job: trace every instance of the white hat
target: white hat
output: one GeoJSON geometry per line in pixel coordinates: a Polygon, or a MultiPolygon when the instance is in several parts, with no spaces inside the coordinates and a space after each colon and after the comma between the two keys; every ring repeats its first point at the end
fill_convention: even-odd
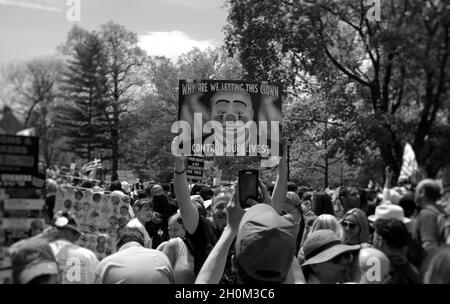
{"type": "Polygon", "coordinates": [[[405,217],[404,214],[403,208],[397,205],[393,204],[383,204],[378,206],[377,206],[375,210],[375,214],[368,217],[368,221],[374,222],[379,219],[396,219],[400,220],[405,224],[409,223],[411,221],[410,219],[405,217]]]}

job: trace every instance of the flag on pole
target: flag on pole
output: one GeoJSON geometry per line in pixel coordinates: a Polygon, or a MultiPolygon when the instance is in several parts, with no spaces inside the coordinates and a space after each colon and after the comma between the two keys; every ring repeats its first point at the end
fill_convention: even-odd
{"type": "Polygon", "coordinates": [[[94,159],[93,161],[89,162],[82,166],[82,169],[81,169],[84,175],[89,176],[89,178],[94,179],[95,179],[95,177],[97,169],[101,169],[102,168],[102,164],[100,159],[94,159]]]}
{"type": "Polygon", "coordinates": [[[411,179],[414,175],[419,173],[419,168],[414,151],[412,147],[409,143],[406,143],[404,149],[403,157],[403,161],[398,181],[403,180],[411,180],[411,179]]]}

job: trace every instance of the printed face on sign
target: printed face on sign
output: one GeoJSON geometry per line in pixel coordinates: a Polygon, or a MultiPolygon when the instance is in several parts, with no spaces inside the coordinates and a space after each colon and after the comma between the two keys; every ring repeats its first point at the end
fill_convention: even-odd
{"type": "Polygon", "coordinates": [[[251,99],[249,94],[243,91],[241,92],[235,91],[237,92],[219,92],[214,95],[211,99],[211,114],[212,120],[220,121],[225,128],[225,126],[227,121],[233,122],[238,121],[243,121],[244,123],[250,120],[253,120],[253,108],[251,99]]]}

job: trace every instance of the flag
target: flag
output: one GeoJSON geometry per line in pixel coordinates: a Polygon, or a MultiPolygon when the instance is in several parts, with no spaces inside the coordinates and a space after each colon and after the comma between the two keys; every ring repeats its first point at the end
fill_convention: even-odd
{"type": "Polygon", "coordinates": [[[89,162],[82,166],[82,169],[81,169],[84,175],[88,175],[90,179],[95,179],[95,177],[97,169],[101,169],[102,168],[102,164],[100,159],[95,159],[91,162],[89,162]]]}
{"type": "Polygon", "coordinates": [[[406,143],[405,146],[403,156],[403,161],[402,166],[398,180],[411,180],[411,179],[414,175],[419,173],[419,168],[414,151],[412,147],[409,143],[406,143]]]}

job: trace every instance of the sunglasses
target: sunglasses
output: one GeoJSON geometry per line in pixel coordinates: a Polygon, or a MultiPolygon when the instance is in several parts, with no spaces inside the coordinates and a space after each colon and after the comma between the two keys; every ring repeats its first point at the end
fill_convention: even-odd
{"type": "Polygon", "coordinates": [[[334,264],[340,264],[343,260],[347,261],[351,259],[352,256],[350,252],[345,252],[333,258],[331,261],[334,264]]]}
{"type": "Polygon", "coordinates": [[[342,221],[341,224],[344,228],[348,228],[347,227],[351,230],[355,229],[357,225],[357,224],[347,221],[342,221]]]}

